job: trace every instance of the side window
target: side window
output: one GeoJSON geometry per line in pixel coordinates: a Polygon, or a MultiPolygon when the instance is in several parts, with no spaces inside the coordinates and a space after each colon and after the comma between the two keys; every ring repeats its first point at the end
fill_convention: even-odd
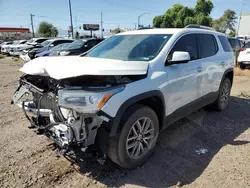
{"type": "Polygon", "coordinates": [[[225,52],[232,52],[233,51],[231,46],[227,38],[228,37],[222,36],[218,36],[222,46],[225,52]]]}
{"type": "Polygon", "coordinates": [[[241,49],[241,45],[239,40],[235,39],[236,46],[236,50],[239,51],[241,49]]]}
{"type": "Polygon", "coordinates": [[[48,39],[39,39],[35,42],[40,43],[41,43],[47,40],[48,39]]]}
{"type": "Polygon", "coordinates": [[[195,60],[198,59],[197,43],[196,38],[194,34],[190,34],[182,37],[178,40],[170,52],[167,59],[170,60],[171,60],[174,52],[176,51],[180,51],[189,52],[191,60],[195,60]]]}
{"type": "Polygon", "coordinates": [[[96,45],[97,43],[97,41],[95,40],[91,40],[87,42],[88,47],[86,48],[90,49],[96,45]]]}
{"type": "Polygon", "coordinates": [[[250,48],[250,42],[249,42],[245,44],[245,48],[250,48]]]}
{"type": "Polygon", "coordinates": [[[60,44],[65,43],[63,40],[58,40],[56,41],[55,41],[51,44],[55,44],[53,45],[56,46],[60,44]]]}
{"type": "Polygon", "coordinates": [[[197,34],[197,35],[199,42],[200,58],[205,58],[213,56],[217,53],[219,49],[218,50],[218,45],[216,40],[214,36],[215,35],[207,34],[197,34]]]}

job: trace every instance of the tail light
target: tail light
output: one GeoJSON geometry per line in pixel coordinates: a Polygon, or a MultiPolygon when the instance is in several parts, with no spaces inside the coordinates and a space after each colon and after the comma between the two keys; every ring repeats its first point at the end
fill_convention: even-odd
{"type": "Polygon", "coordinates": [[[247,48],[243,47],[242,46],[241,51],[245,51],[246,49],[247,48]]]}

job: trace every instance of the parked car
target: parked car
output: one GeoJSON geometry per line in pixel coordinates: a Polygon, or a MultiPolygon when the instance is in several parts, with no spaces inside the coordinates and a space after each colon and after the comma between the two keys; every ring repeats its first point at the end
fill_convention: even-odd
{"type": "Polygon", "coordinates": [[[71,55],[79,55],[87,51],[96,45],[103,41],[103,39],[92,38],[88,38],[86,39],[80,39],[76,40],[68,46],[65,50],[60,50],[62,51],[58,54],[62,56],[71,55]]]}
{"type": "MultiPolygon", "coordinates": [[[[235,56],[235,61],[238,61],[237,60],[239,55],[239,54],[241,50],[244,45],[244,43],[240,40],[236,38],[228,38],[230,44],[234,52],[235,56]]],[[[236,66],[237,64],[237,62],[236,62],[236,66]]]]}
{"type": "Polygon", "coordinates": [[[44,41],[41,45],[43,46],[40,48],[35,48],[29,51],[28,54],[30,58],[30,59],[34,59],[36,55],[42,52],[47,51],[52,48],[60,44],[71,43],[73,42],[73,40],[67,39],[51,39],[44,41]]]}
{"type": "Polygon", "coordinates": [[[14,53],[14,49],[17,45],[21,45],[26,43],[28,41],[26,40],[20,40],[16,43],[14,43],[10,45],[9,46],[8,50],[7,50],[10,55],[16,55],[14,53]]]}
{"type": "Polygon", "coordinates": [[[11,45],[16,45],[21,43],[19,42],[21,41],[17,40],[12,42],[7,42],[3,45],[1,47],[1,53],[8,54],[8,52],[10,48],[11,45]]]}
{"type": "Polygon", "coordinates": [[[228,108],[231,88],[234,76],[234,54],[226,35],[221,33],[201,28],[165,29],[157,29],[139,30],[121,33],[107,39],[81,56],[51,57],[37,58],[27,63],[20,69],[25,75],[20,78],[20,85],[13,97],[13,104],[19,104],[28,118],[32,126],[52,139],[59,147],[69,152],[75,148],[85,150],[89,147],[95,146],[103,156],[108,156],[112,161],[125,168],[135,168],[146,162],[152,153],[157,143],[159,132],[176,121],[205,106],[210,105],[221,112],[228,108]],[[20,99],[27,92],[34,98],[28,100],[20,99]],[[33,112],[35,117],[29,117],[26,112],[33,112]]]}
{"type": "Polygon", "coordinates": [[[246,43],[241,50],[241,51],[238,58],[238,62],[241,69],[243,69],[250,68],[250,41],[248,42],[246,42],[246,43]]]}
{"type": "Polygon", "coordinates": [[[57,54],[61,51],[60,50],[66,49],[70,43],[62,43],[64,44],[60,44],[52,48],[47,51],[42,52],[36,55],[35,57],[40,57],[49,56],[53,56],[53,54],[59,55],[57,54]]]}
{"type": "Polygon", "coordinates": [[[10,45],[14,42],[12,41],[7,41],[0,44],[1,53],[6,53],[4,51],[6,50],[4,49],[6,45],[10,45]],[[2,49],[2,47],[3,47],[3,48],[2,49]]]}
{"type": "Polygon", "coordinates": [[[15,45],[15,47],[13,47],[12,52],[13,50],[13,55],[20,56],[21,52],[24,50],[30,50],[34,48],[38,48],[41,47],[41,43],[49,39],[47,38],[33,38],[29,40],[24,44],[15,45]]]}

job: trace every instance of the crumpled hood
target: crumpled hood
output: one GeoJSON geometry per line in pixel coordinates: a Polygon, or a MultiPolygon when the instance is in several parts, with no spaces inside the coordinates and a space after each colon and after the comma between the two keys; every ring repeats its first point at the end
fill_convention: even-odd
{"type": "Polygon", "coordinates": [[[63,57],[41,57],[30,61],[23,66],[20,70],[21,71],[27,74],[34,75],[46,75],[58,80],[68,78],[86,75],[143,75],[147,73],[148,66],[148,62],[130,61],[125,61],[108,59],[87,57],[73,56],[65,56],[63,57]]]}

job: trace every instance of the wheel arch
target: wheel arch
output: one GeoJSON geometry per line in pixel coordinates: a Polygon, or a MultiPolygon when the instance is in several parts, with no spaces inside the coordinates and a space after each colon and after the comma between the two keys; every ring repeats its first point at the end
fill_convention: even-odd
{"type": "Polygon", "coordinates": [[[226,78],[230,78],[228,79],[232,82],[230,83],[233,84],[234,76],[234,69],[232,68],[228,69],[227,69],[224,74],[223,77],[222,81],[226,78]]]}
{"type": "Polygon", "coordinates": [[[122,104],[117,112],[116,116],[111,120],[111,124],[112,126],[110,134],[111,137],[116,136],[117,133],[120,127],[120,122],[123,116],[123,115],[129,107],[135,104],[141,104],[149,107],[153,109],[155,112],[158,118],[159,122],[159,127],[161,131],[162,125],[163,125],[166,112],[165,104],[165,100],[163,95],[161,91],[157,90],[153,90],[155,91],[151,91],[134,96],[127,100],[122,104]]]}

